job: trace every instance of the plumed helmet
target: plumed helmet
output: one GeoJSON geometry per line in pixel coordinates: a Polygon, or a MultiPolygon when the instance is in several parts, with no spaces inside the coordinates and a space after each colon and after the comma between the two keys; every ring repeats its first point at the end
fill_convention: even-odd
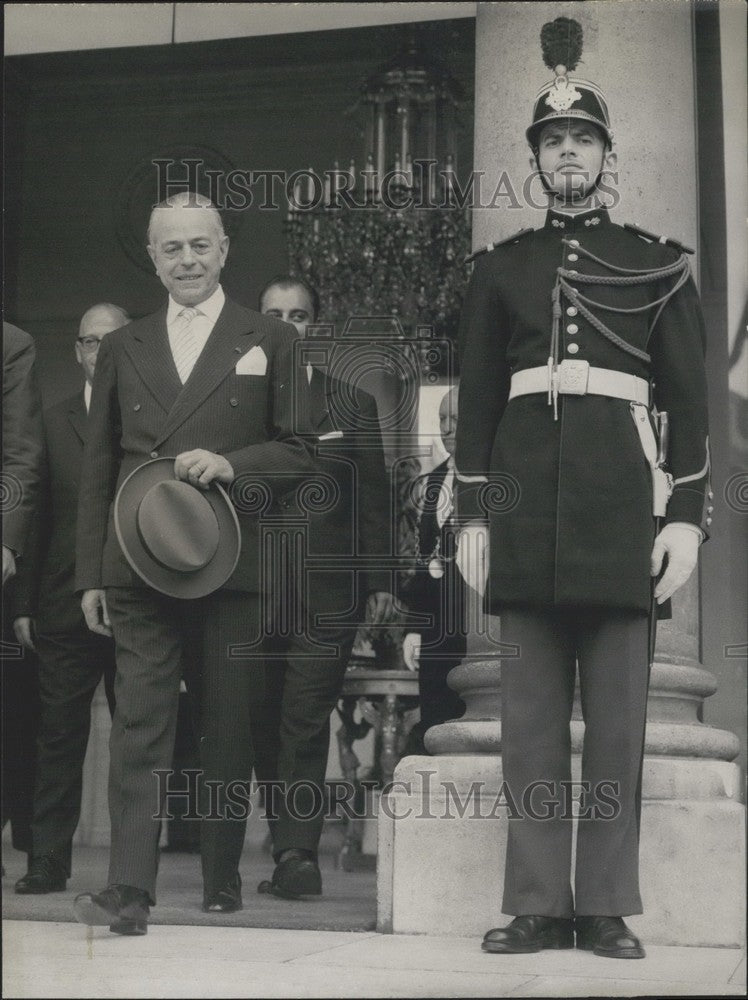
{"type": "Polygon", "coordinates": [[[581,25],[575,20],[567,17],[560,17],[543,25],[541,32],[541,46],[545,64],[555,73],[554,79],[542,88],[535,99],[532,122],[526,131],[527,139],[533,149],[537,149],[539,135],[544,125],[557,120],[576,119],[593,123],[602,131],[610,146],[613,140],[606,100],[600,89],[594,83],[569,76],[569,72],[576,68],[581,57],[583,45],[583,33],[581,25]]]}

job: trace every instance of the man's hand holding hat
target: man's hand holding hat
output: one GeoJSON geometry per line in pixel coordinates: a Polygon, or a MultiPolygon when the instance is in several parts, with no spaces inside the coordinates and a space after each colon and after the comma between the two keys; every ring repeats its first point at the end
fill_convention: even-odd
{"type": "Polygon", "coordinates": [[[236,512],[220,480],[230,484],[234,479],[233,469],[225,458],[203,449],[195,449],[173,458],[165,456],[145,463],[134,470],[122,483],[115,498],[113,514],[115,529],[123,554],[136,574],[150,587],[172,597],[194,599],[208,595],[224,585],[236,568],[241,548],[241,532],[236,512]]]}
{"type": "Polygon", "coordinates": [[[81,608],[89,629],[98,634],[111,637],[113,634],[107,608],[105,591],[101,589],[90,589],[83,593],[81,601],[81,608]]]}
{"type": "Polygon", "coordinates": [[[174,473],[176,478],[187,482],[202,489],[208,489],[210,483],[216,480],[225,485],[230,485],[235,477],[234,471],[231,465],[224,457],[203,449],[194,449],[177,456],[174,463],[174,473]]]}

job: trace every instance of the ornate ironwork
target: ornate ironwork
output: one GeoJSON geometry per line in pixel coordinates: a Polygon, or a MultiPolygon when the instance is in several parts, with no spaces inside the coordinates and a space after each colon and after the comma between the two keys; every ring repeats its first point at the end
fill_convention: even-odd
{"type": "Polygon", "coordinates": [[[410,335],[420,326],[431,326],[436,337],[455,337],[465,281],[462,263],[470,248],[470,211],[456,199],[455,116],[459,103],[459,88],[444,68],[411,45],[363,83],[358,107],[364,115],[365,168],[357,174],[354,159],[346,170],[326,171],[324,182],[310,175],[300,181],[288,207],[287,238],[290,270],[308,279],[319,291],[324,319],[338,321],[353,315],[396,316],[410,335]]]}

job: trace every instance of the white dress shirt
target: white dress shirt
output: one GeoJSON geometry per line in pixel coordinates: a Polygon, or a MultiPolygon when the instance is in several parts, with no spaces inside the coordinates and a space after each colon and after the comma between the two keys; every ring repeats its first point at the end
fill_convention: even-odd
{"type": "MultiPolygon", "coordinates": [[[[225,296],[220,283],[208,299],[192,307],[198,314],[191,323],[191,333],[197,348],[196,362],[206,343],[224,306],[225,296]]],[[[180,327],[180,314],[187,307],[176,302],[170,294],[168,304],[166,322],[172,356],[176,359],[175,350],[175,336],[180,327]]]]}

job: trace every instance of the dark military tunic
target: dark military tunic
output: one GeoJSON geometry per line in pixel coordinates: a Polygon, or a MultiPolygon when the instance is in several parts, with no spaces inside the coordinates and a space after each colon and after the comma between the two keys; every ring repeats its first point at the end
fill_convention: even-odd
{"type": "Polygon", "coordinates": [[[595,367],[628,373],[652,382],[654,405],[670,414],[669,468],[676,482],[665,520],[700,525],[708,473],[708,455],[704,326],[696,291],[690,276],[660,309],[656,303],[676,286],[678,276],[656,276],[642,283],[626,283],[626,273],[660,269],[679,260],[680,248],[650,241],[611,222],[606,211],[597,210],[574,217],[549,211],[545,226],[478,256],[462,312],[460,335],[460,417],[457,432],[458,507],[461,522],[488,515],[490,530],[489,611],[509,605],[591,606],[646,610],[650,607],[650,557],[654,535],[651,474],[634,421],[637,412],[627,400],[593,395],[560,395],[557,420],[544,392],[508,399],[512,373],[548,364],[553,320],[552,294],[560,267],[568,270],[566,281],[597,304],[589,309],[616,336],[610,341],[563,294],[560,299],[559,359],[583,360],[595,367]],[[585,285],[585,274],[617,279],[615,284],[585,285]],[[628,352],[616,337],[638,353],[628,352]]]}

